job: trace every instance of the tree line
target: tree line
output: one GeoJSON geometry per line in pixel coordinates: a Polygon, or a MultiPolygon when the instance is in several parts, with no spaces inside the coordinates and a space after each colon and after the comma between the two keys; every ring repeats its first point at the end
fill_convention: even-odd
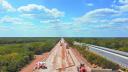
{"type": "Polygon", "coordinates": [[[96,45],[105,47],[117,50],[128,52],[128,38],[112,38],[108,37],[110,38],[66,38],[69,42],[76,41],[83,43],[86,43],[96,45]]]}

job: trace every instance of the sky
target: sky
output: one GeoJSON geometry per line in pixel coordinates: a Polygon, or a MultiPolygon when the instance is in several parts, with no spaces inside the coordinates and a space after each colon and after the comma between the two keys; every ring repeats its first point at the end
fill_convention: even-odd
{"type": "Polygon", "coordinates": [[[0,0],[0,37],[128,37],[128,0],[0,0]]]}

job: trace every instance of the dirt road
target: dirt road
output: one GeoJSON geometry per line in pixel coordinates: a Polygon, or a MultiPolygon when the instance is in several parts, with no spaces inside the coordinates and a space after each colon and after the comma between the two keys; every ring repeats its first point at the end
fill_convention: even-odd
{"type": "Polygon", "coordinates": [[[69,47],[67,42],[64,42],[66,41],[62,38],[49,53],[45,53],[42,55],[37,55],[35,59],[28,65],[21,70],[20,72],[78,72],[77,69],[78,66],[82,63],[84,63],[87,70],[87,72],[91,72],[91,66],[82,56],[76,49],[72,48],[69,47]],[[38,61],[45,61],[47,66],[47,69],[41,69],[33,71],[33,69],[35,65],[38,61]]]}
{"type": "Polygon", "coordinates": [[[79,53],[78,51],[77,53],[77,51],[73,49],[68,47],[68,45],[63,38],[62,38],[51,51],[48,58],[47,57],[46,62],[48,69],[42,69],[35,71],[38,72],[78,72],[77,69],[77,67],[81,64],[79,63],[84,63],[86,67],[88,72],[92,71],[91,70],[89,66],[90,66],[88,62],[87,64],[87,62],[79,53]]]}

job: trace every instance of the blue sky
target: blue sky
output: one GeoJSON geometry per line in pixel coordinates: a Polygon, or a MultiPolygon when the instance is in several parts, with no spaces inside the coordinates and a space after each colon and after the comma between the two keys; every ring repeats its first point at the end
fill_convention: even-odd
{"type": "Polygon", "coordinates": [[[12,0],[0,0],[0,37],[128,37],[128,0],[12,0]]]}

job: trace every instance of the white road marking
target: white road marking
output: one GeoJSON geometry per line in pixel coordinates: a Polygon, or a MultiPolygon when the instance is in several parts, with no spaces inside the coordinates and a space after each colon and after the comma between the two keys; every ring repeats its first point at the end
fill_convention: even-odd
{"type": "Polygon", "coordinates": [[[112,54],[120,57],[128,60],[128,57],[124,56],[114,53],[107,51],[101,49],[95,48],[95,49],[106,52],[110,54],[112,54]]]}

